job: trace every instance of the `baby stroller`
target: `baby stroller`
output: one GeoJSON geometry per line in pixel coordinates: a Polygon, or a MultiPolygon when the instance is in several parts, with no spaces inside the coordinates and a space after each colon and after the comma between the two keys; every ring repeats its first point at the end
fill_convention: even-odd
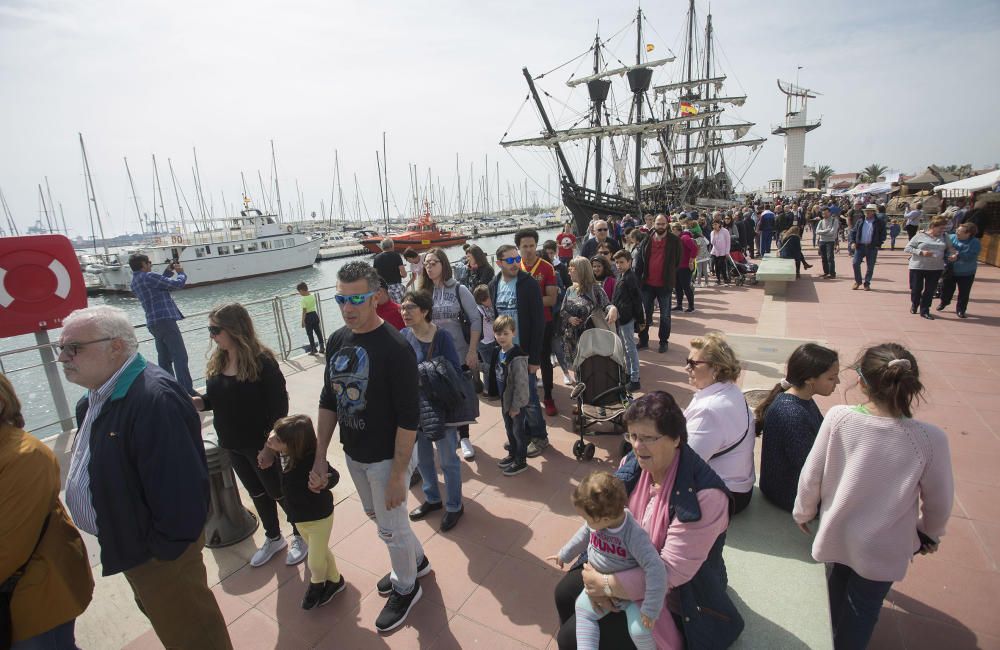
{"type": "Polygon", "coordinates": [[[575,422],[580,438],[573,446],[573,452],[577,460],[591,460],[595,452],[595,445],[584,441],[584,433],[595,424],[612,424],[616,433],[626,432],[623,416],[632,398],[628,390],[629,378],[627,371],[624,344],[616,332],[598,326],[583,332],[579,339],[574,365],[579,381],[570,396],[578,402],[575,422]]]}
{"type": "Polygon", "coordinates": [[[732,250],[728,257],[728,263],[730,266],[730,271],[737,286],[741,286],[744,284],[755,285],[757,282],[756,273],[758,269],[758,265],[749,261],[741,250],[732,250]]]}

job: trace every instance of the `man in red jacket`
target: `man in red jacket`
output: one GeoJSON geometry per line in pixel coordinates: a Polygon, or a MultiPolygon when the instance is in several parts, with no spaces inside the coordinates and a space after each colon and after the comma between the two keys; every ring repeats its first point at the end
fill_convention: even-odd
{"type": "Polygon", "coordinates": [[[388,293],[388,287],[385,279],[380,279],[380,287],[375,297],[376,305],[376,312],[378,316],[398,330],[404,329],[405,325],[401,317],[400,305],[392,300],[388,293]]]}

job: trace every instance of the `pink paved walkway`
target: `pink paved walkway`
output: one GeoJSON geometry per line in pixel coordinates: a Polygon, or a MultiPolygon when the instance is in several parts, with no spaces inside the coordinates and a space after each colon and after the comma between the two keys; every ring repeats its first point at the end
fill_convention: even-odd
{"type": "MultiPolygon", "coordinates": [[[[553,448],[530,462],[531,471],[515,478],[502,478],[495,465],[505,439],[497,408],[487,405],[472,433],[478,452],[475,462],[463,464],[465,517],[451,533],[438,533],[439,512],[414,526],[436,570],[421,581],[425,593],[406,626],[387,636],[376,635],[372,624],[383,602],[374,589],[377,578],[389,569],[388,556],[353,495],[337,505],[332,545],[349,588],[320,610],[305,613],[298,607],[307,581],[305,565],[287,569],[279,558],[262,568],[232,566],[214,588],[237,648],[553,648],[557,621],[551,593],[561,574],[543,561],[579,526],[569,503],[569,492],[582,475],[612,464],[619,441],[611,436],[597,437],[598,459],[579,464],[569,451],[574,440],[568,417],[549,418],[553,448]]],[[[787,297],[786,336],[824,340],[839,350],[846,366],[863,345],[891,340],[907,345],[916,354],[928,392],[916,415],[942,426],[949,433],[957,482],[956,509],[939,554],[917,558],[905,580],[894,587],[884,607],[872,648],[1000,648],[1000,502],[993,495],[1000,482],[1000,404],[995,397],[1000,348],[1000,270],[981,266],[967,320],[961,321],[951,312],[931,322],[909,314],[905,256],[900,252],[882,252],[871,292],[852,291],[847,255],[839,255],[839,279],[804,278],[790,288],[787,297]]],[[[666,355],[643,352],[643,388],[671,390],[684,405],[691,397],[682,366],[690,337],[712,329],[735,333],[756,333],[765,299],[760,287],[698,290],[695,313],[675,316],[670,348],[666,355]]],[[[820,405],[859,401],[855,378],[845,370],[839,392],[820,405]]],[[[151,631],[135,640],[129,648],[159,647],[151,631]]],[[[569,411],[568,389],[558,384],[556,400],[563,414],[569,411]]],[[[250,557],[252,541],[237,547],[250,557]]],[[[415,491],[409,507],[418,504],[415,491]]]]}

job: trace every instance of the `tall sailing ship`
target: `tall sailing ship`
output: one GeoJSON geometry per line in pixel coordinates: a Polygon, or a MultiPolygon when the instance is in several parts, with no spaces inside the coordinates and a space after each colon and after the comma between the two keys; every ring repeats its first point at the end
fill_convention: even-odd
{"type": "Polygon", "coordinates": [[[572,212],[578,231],[583,232],[594,213],[609,217],[663,211],[675,206],[709,206],[727,204],[735,198],[732,170],[727,165],[725,151],[735,148],[759,149],[766,138],[746,138],[755,123],[725,121],[724,114],[731,107],[743,106],[746,95],[731,96],[722,91],[727,77],[717,69],[711,13],[707,17],[703,31],[698,24],[694,0],[689,0],[684,46],[679,72],[682,79],[653,84],[654,73],[671,69],[664,66],[675,62],[675,56],[650,59],[654,46],[645,44],[643,34],[644,12],[638,8],[634,22],[636,33],[635,64],[623,64],[609,49],[599,33],[585,56],[592,56],[592,73],[583,77],[571,76],[566,85],[573,89],[587,87],[589,109],[567,128],[555,129],[544,105],[536,81],[545,75],[533,77],[525,67],[523,73],[544,127],[539,137],[501,141],[503,147],[546,147],[554,153],[559,171],[563,203],[572,212]],[[614,78],[627,80],[628,101],[615,102],[614,78]],[[566,150],[572,146],[582,150],[583,165],[571,166],[566,150]]]}

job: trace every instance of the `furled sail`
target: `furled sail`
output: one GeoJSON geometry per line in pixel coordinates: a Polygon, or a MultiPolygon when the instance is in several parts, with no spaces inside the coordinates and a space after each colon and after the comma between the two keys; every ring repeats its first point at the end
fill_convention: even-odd
{"type": "Polygon", "coordinates": [[[609,77],[623,75],[636,68],[648,68],[657,67],[674,61],[675,57],[670,57],[651,61],[641,64],[626,66],[608,70],[592,75],[567,81],[566,85],[572,88],[578,85],[588,83],[589,81],[603,79],[609,77]]]}
{"type": "Polygon", "coordinates": [[[708,84],[714,85],[717,92],[721,91],[722,85],[727,77],[725,75],[716,77],[699,79],[695,79],[668,84],[654,86],[653,89],[656,93],[661,94],[674,90],[685,89],[696,89],[703,85],[708,84]]]}
{"type": "Polygon", "coordinates": [[[657,137],[657,132],[673,125],[706,118],[721,114],[722,110],[702,112],[696,115],[689,115],[633,124],[604,125],[595,127],[583,127],[554,132],[551,136],[499,142],[503,147],[522,146],[552,146],[559,143],[594,137],[627,136],[639,134],[645,134],[649,137],[657,137]]]}

